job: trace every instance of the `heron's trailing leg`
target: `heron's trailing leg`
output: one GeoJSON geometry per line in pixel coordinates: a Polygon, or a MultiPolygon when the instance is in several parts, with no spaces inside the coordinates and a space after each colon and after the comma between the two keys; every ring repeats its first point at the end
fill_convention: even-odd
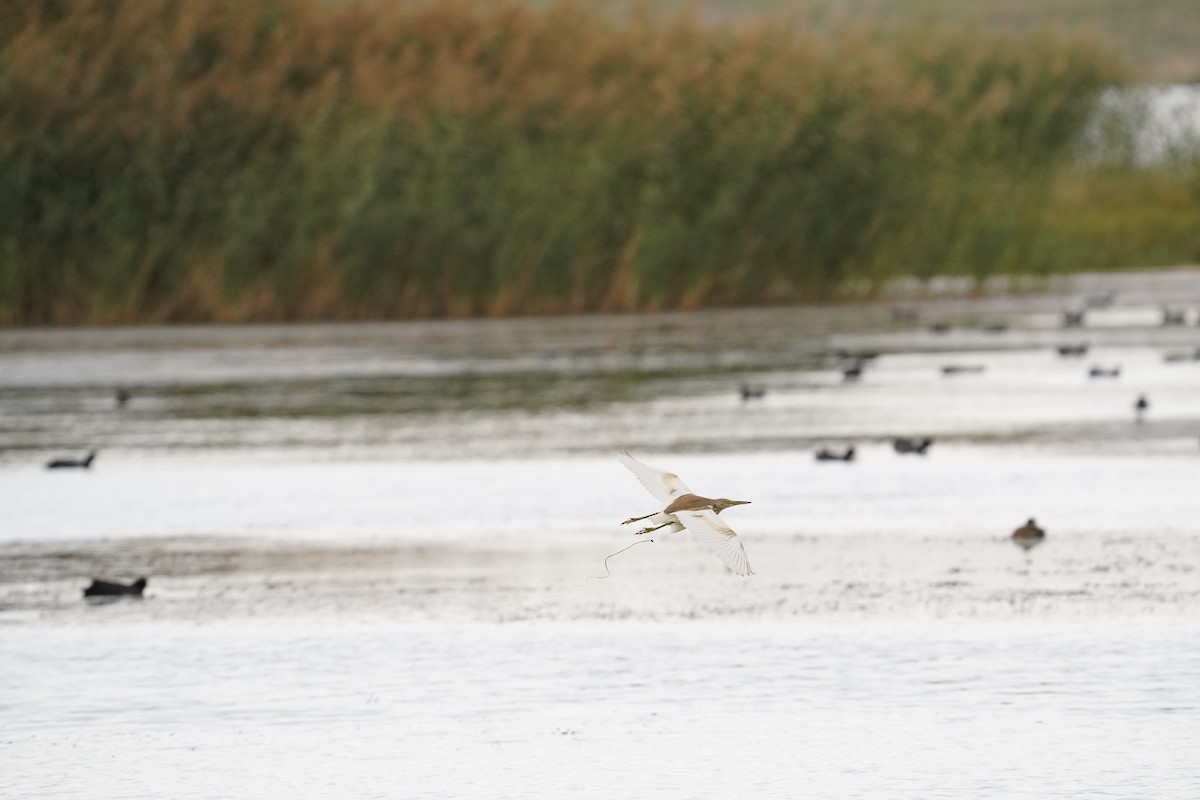
{"type": "MultiPolygon", "coordinates": [[[[641,535],[659,530],[660,529],[674,524],[674,521],[669,520],[657,526],[644,528],[644,529],[637,531],[635,535],[641,535]]],[[[653,516],[652,514],[647,516],[653,516]]]]}
{"type": "Polygon", "coordinates": [[[622,522],[622,524],[629,524],[633,522],[640,521],[655,516],[658,512],[653,512],[650,514],[639,517],[630,518],[622,522]]]}

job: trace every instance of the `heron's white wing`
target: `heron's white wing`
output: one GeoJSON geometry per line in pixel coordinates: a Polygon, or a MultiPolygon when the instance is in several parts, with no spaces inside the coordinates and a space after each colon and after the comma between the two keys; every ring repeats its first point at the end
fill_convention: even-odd
{"type": "Polygon", "coordinates": [[[645,464],[636,460],[626,451],[622,451],[617,455],[621,461],[638,479],[647,490],[665,506],[670,504],[676,497],[692,492],[675,474],[645,464]]]}
{"type": "Polygon", "coordinates": [[[745,576],[753,573],[743,546],[735,531],[725,524],[713,510],[707,509],[696,511],[677,511],[675,516],[729,567],[736,574],[745,576]]]}

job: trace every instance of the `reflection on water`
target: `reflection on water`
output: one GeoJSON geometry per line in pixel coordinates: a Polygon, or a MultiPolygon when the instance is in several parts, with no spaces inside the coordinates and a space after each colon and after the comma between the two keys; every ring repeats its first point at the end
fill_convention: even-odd
{"type": "Polygon", "coordinates": [[[1200,742],[1200,548],[1195,487],[1200,464],[1200,361],[1165,357],[1200,347],[1200,327],[1161,327],[1161,305],[1200,308],[1200,273],[1093,277],[1035,296],[907,302],[904,315],[880,306],[468,323],[0,333],[0,722],[6,796],[129,796],[605,796],[822,796],[1197,796],[1194,750],[1200,742]],[[610,455],[620,445],[676,471],[698,492],[753,500],[723,515],[743,536],[756,576],[740,580],[688,538],[659,539],[602,562],[631,541],[619,520],[652,510],[653,501],[610,455]],[[147,574],[146,600],[87,605],[80,592],[94,576],[127,580],[147,574]],[[1062,328],[1062,310],[1113,289],[1116,303],[1088,311],[1084,328],[1062,328]],[[1007,536],[1032,515],[1049,531],[1045,544],[1025,554],[1007,536]],[[47,459],[100,450],[91,470],[44,470],[47,459]],[[926,456],[896,454],[896,436],[933,438],[926,456]],[[854,463],[819,463],[814,451],[852,445],[854,463]],[[1122,366],[1119,379],[1090,380],[1093,364],[1122,366]],[[844,380],[844,366],[874,352],[857,381],[844,380]],[[1152,401],[1145,423],[1135,423],[1133,402],[1142,393],[1152,401]],[[1086,358],[1063,358],[1056,347],[1085,343],[1086,358]],[[970,363],[984,372],[945,376],[943,366],[970,363]],[[744,400],[743,383],[766,392],[744,400]]]}

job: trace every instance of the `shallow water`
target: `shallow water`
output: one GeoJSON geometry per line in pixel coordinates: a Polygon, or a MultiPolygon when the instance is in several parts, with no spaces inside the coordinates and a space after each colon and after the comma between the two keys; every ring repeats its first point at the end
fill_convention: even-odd
{"type": "Polygon", "coordinates": [[[539,796],[1198,797],[1200,732],[1200,363],[1163,360],[1200,347],[1200,271],[1078,278],[1037,295],[914,301],[918,322],[893,322],[888,305],[502,322],[0,332],[0,795],[19,797],[534,797],[539,796]],[[619,520],[653,510],[653,502],[610,454],[619,446],[680,474],[696,491],[753,500],[723,515],[742,535],[756,575],[740,580],[687,537],[656,537],[606,560],[635,539],[619,520]],[[91,577],[131,578],[148,575],[147,599],[89,605],[79,595],[91,577]],[[1060,311],[1113,288],[1116,304],[1089,312],[1085,329],[1061,329],[1060,311]],[[1026,554],[1006,537],[1030,515],[1049,530],[1048,542],[1026,554]],[[856,383],[842,380],[836,350],[879,352],[856,383]],[[46,459],[99,449],[91,471],[44,471],[46,459]],[[934,436],[929,456],[897,456],[889,444],[893,435],[934,436]],[[816,463],[815,448],[856,444],[855,463],[816,463]],[[1189,327],[1161,327],[1160,304],[1191,308],[1189,327]],[[1090,342],[1085,359],[1059,358],[1055,344],[1090,342]],[[1118,379],[1087,378],[1090,365],[1122,366],[1118,379]],[[1152,402],[1144,423],[1134,422],[1133,401],[1144,392],[1152,402]],[[767,388],[762,400],[741,401],[742,382],[767,388]],[[950,364],[985,366],[982,374],[942,375],[950,364]],[[123,409],[113,399],[118,385],[132,394],[123,409]]]}

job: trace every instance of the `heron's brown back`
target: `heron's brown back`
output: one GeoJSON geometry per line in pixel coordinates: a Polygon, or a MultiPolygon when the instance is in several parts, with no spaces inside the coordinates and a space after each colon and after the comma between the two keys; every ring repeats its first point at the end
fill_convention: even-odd
{"type": "Polygon", "coordinates": [[[689,493],[680,496],[664,509],[663,513],[672,514],[681,511],[697,511],[707,509],[716,510],[716,500],[689,493]]]}

